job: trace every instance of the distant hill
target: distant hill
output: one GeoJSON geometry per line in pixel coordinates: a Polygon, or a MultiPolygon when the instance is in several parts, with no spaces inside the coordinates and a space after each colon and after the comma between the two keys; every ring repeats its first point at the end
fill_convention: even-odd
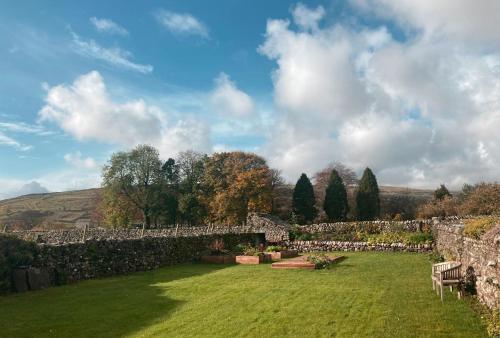
{"type": "Polygon", "coordinates": [[[32,194],[4,200],[0,200],[0,232],[4,225],[14,226],[17,228],[30,229],[35,227],[52,228],[72,228],[80,222],[84,223],[89,221],[96,204],[96,199],[100,192],[100,188],[74,191],[36,194],[32,194]]]}
{"type": "MultiPolygon", "coordinates": [[[[97,197],[102,189],[91,189],[63,192],[34,194],[26,195],[0,201],[0,232],[5,225],[25,229],[40,228],[71,228],[81,224],[88,223],[96,206],[97,197]]],[[[380,186],[382,215],[398,213],[400,209],[409,215],[417,205],[432,198],[433,190],[407,188],[388,186],[380,186]]],[[[290,214],[293,186],[285,186],[280,189],[276,204],[280,217],[285,217],[290,214]]],[[[353,197],[355,187],[349,187],[349,195],[353,197]]]]}

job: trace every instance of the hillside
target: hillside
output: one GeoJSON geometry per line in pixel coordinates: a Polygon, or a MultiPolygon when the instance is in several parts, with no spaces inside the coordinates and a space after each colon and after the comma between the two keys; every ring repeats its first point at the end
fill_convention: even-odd
{"type": "MultiPolygon", "coordinates": [[[[90,219],[95,208],[96,199],[101,189],[89,189],[85,190],[27,195],[0,201],[0,232],[6,226],[26,229],[37,228],[70,228],[82,223],[87,223],[90,219]]],[[[408,215],[412,213],[417,205],[431,198],[434,191],[430,190],[387,186],[381,186],[381,215],[392,215],[403,212],[408,215]]],[[[293,186],[285,186],[279,190],[275,203],[282,218],[290,214],[293,186]]],[[[349,194],[352,198],[354,194],[354,187],[349,187],[349,194]]]]}
{"type": "Polygon", "coordinates": [[[83,190],[63,192],[36,194],[32,194],[4,200],[0,200],[0,227],[7,225],[27,229],[38,227],[65,228],[74,226],[80,222],[87,222],[95,208],[96,201],[96,197],[99,193],[100,189],[88,189],[83,190]]]}

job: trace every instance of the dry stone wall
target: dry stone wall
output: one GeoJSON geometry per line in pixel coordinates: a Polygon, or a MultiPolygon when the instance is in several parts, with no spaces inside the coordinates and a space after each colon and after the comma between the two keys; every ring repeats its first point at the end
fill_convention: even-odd
{"type": "Polygon", "coordinates": [[[447,260],[456,260],[462,262],[462,275],[466,275],[467,269],[471,270],[476,278],[476,288],[479,299],[490,308],[500,309],[500,225],[498,225],[483,236],[481,240],[477,240],[466,237],[462,235],[464,225],[458,221],[452,222],[436,222],[435,227],[436,246],[439,252],[444,255],[447,260]]]}
{"type": "Polygon", "coordinates": [[[424,244],[410,245],[402,243],[378,244],[373,244],[366,242],[327,241],[294,241],[289,243],[289,249],[297,250],[301,252],[313,252],[352,251],[371,251],[410,252],[427,253],[432,251],[432,244],[424,244]]]}
{"type": "Polygon", "coordinates": [[[344,233],[360,231],[364,230],[369,232],[402,231],[414,232],[427,226],[432,226],[432,220],[422,220],[424,221],[411,220],[407,221],[370,221],[348,222],[324,223],[301,226],[297,229],[304,233],[328,233],[332,232],[339,233],[344,233]]]}
{"type": "Polygon", "coordinates": [[[254,245],[260,240],[258,234],[226,234],[192,237],[147,237],[139,239],[119,239],[95,241],[91,240],[84,243],[68,243],[59,245],[47,244],[39,244],[36,249],[33,262],[27,267],[15,270],[13,276],[15,287],[18,291],[29,289],[35,289],[31,280],[35,272],[39,275],[48,280],[42,287],[66,284],[88,279],[125,274],[133,272],[150,270],[179,263],[195,261],[204,253],[208,251],[211,244],[216,240],[222,239],[226,248],[230,249],[236,245],[250,243],[254,245]]]}
{"type": "Polygon", "coordinates": [[[229,234],[244,234],[263,233],[267,242],[275,243],[289,240],[288,228],[285,223],[273,217],[261,214],[251,213],[248,217],[246,225],[240,226],[220,225],[198,226],[191,227],[183,226],[160,229],[109,229],[99,228],[41,231],[17,231],[9,232],[9,234],[27,241],[33,241],[37,243],[56,244],[74,243],[88,241],[115,240],[132,240],[144,238],[198,237],[203,236],[229,234]]]}

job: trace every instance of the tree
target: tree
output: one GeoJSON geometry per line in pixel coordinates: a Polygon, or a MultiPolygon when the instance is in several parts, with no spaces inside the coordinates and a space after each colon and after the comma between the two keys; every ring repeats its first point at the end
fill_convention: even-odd
{"type": "Polygon", "coordinates": [[[205,170],[206,155],[192,151],[186,151],[180,153],[177,160],[177,165],[179,184],[178,190],[179,194],[178,201],[179,215],[182,221],[190,225],[194,225],[201,224],[205,219],[207,215],[206,206],[203,200],[203,195],[204,195],[202,182],[205,170]]]}
{"type": "Polygon", "coordinates": [[[317,210],[315,206],[315,197],[313,187],[309,179],[305,173],[302,173],[294,188],[292,200],[292,208],[293,212],[299,223],[309,223],[313,221],[317,214],[317,210]]]}
{"type": "Polygon", "coordinates": [[[441,184],[439,188],[434,191],[434,196],[436,200],[441,200],[446,196],[452,197],[452,196],[444,184],[441,184]]]}
{"type": "Polygon", "coordinates": [[[341,221],[345,220],[347,215],[348,209],[347,192],[344,184],[341,178],[336,170],[332,170],[330,177],[329,183],[326,189],[325,197],[323,207],[330,221],[341,221]]]}
{"type": "Polygon", "coordinates": [[[143,218],[144,226],[149,228],[151,224],[151,218],[155,209],[158,205],[160,199],[158,198],[161,191],[161,187],[163,182],[162,165],[160,160],[158,151],[153,147],[148,145],[140,145],[128,152],[120,152],[113,154],[108,164],[103,168],[103,185],[111,193],[118,194],[130,202],[141,211],[143,218]]]}
{"type": "Polygon", "coordinates": [[[163,183],[158,194],[158,202],[155,206],[152,212],[152,217],[156,227],[159,225],[169,225],[176,224],[178,219],[179,191],[179,166],[173,158],[169,158],[161,167],[163,183]]]}
{"type": "Polygon", "coordinates": [[[271,181],[272,200],[271,201],[272,205],[271,206],[271,211],[274,215],[277,212],[276,207],[276,201],[279,197],[278,189],[284,186],[285,182],[282,176],[282,174],[281,170],[275,169],[270,169],[271,181]]]}
{"type": "Polygon", "coordinates": [[[214,221],[239,224],[245,222],[248,212],[252,211],[259,212],[270,212],[272,207],[272,192],[273,176],[271,171],[263,158],[254,154],[242,152],[225,152],[221,153],[216,153],[206,160],[205,165],[205,172],[203,180],[205,196],[205,200],[209,210],[210,219],[214,221]]]}
{"type": "Polygon", "coordinates": [[[102,198],[98,206],[98,209],[103,216],[101,221],[106,227],[115,228],[126,228],[130,227],[136,218],[139,212],[135,205],[121,193],[109,188],[104,188],[102,192],[102,198]]]}
{"type": "Polygon", "coordinates": [[[323,201],[324,203],[326,189],[329,183],[332,170],[336,170],[338,174],[341,178],[345,185],[347,190],[347,186],[357,185],[358,179],[356,174],[353,169],[350,168],[339,162],[333,162],[323,169],[319,171],[313,176],[314,184],[314,190],[316,198],[316,202],[317,207],[323,209],[323,201]]]}
{"type": "Polygon", "coordinates": [[[370,168],[366,168],[359,183],[359,186],[356,195],[356,202],[357,218],[360,220],[373,220],[379,216],[380,211],[380,207],[379,190],[376,178],[370,168]]]}

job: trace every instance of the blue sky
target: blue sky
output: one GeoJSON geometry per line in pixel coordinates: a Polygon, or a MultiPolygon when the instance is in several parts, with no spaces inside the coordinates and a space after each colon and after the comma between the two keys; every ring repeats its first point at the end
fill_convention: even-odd
{"type": "Polygon", "coordinates": [[[429,188],[441,182],[457,187],[464,183],[498,179],[499,140],[495,133],[499,127],[499,37],[491,32],[498,28],[494,14],[498,3],[488,0],[480,9],[465,1],[422,2],[377,0],[330,1],[218,1],[90,1],[76,2],[58,1],[0,2],[0,182],[4,187],[0,198],[45,189],[53,191],[99,186],[100,168],[114,151],[128,149],[139,143],[150,143],[158,147],[164,159],[188,148],[205,152],[239,149],[258,152],[293,182],[302,171],[311,174],[334,161],[342,161],[360,173],[365,166],[373,167],[382,183],[429,188]]]}

